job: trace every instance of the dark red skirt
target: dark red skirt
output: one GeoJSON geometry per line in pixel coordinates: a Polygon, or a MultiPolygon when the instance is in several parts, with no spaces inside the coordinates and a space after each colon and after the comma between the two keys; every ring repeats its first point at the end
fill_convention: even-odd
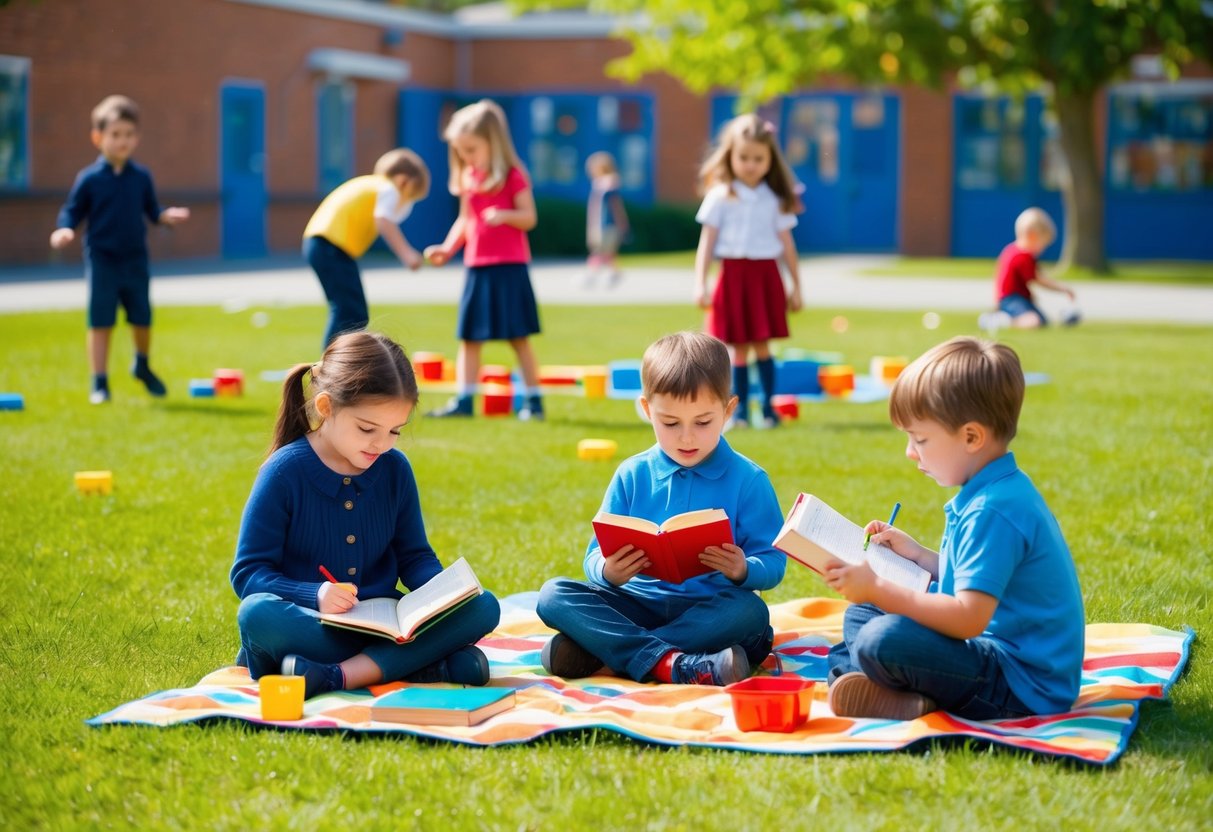
{"type": "Polygon", "coordinates": [[[787,312],[787,295],[776,260],[724,259],[704,326],[708,333],[728,344],[740,344],[788,337],[787,312]]]}

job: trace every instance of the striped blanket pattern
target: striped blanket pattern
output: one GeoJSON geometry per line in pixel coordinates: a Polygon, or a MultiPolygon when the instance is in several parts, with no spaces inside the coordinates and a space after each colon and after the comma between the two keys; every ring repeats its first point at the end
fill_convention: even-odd
{"type": "MultiPolygon", "coordinates": [[[[240,667],[218,669],[190,688],[156,692],[88,720],[89,725],[135,724],[160,726],[233,720],[288,729],[413,735],[482,746],[527,742],[553,732],[603,729],[656,745],[709,747],[762,753],[805,754],[899,750],[937,739],[968,739],[1011,747],[1042,755],[1074,758],[1093,765],[1109,765],[1123,753],[1137,722],[1141,701],[1164,698],[1187,662],[1193,630],[1175,631],[1145,624],[1088,624],[1081,692],[1071,712],[1023,719],[975,722],[938,712],[910,721],[841,718],[832,714],[825,702],[825,684],[816,685],[809,721],[791,733],[738,730],[728,694],[718,687],[645,684],[605,675],[571,681],[549,676],[542,669],[538,656],[550,633],[534,615],[535,592],[504,598],[501,625],[479,644],[491,660],[491,685],[516,689],[517,706],[472,727],[427,726],[372,722],[369,706],[375,696],[403,685],[399,683],[363,690],[328,694],[308,700],[302,720],[270,723],[261,719],[257,686],[240,667]]],[[[762,672],[776,669],[819,681],[825,678],[827,650],[840,636],[845,601],[809,598],[771,606],[777,648],[762,672]]]]}

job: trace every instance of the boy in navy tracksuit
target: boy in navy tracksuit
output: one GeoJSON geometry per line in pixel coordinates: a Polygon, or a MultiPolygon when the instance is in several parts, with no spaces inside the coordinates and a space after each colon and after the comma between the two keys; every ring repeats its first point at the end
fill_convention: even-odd
{"type": "Polygon", "coordinates": [[[160,208],[149,171],[130,160],[138,142],[138,107],[129,97],[115,95],[105,98],[92,112],[92,141],[101,154],[93,164],[79,172],[49,241],[54,249],[64,248],[76,239],[75,229],[83,220],[88,223],[85,239],[86,278],[89,286],[88,335],[89,357],[93,376],[90,403],[101,404],[110,400],[107,370],[110,340],[119,304],[126,310],[127,319],[132,328],[136,356],[132,372],[155,397],[167,393],[164,384],[151,370],[148,363],[151,318],[149,269],[144,216],[151,222],[172,226],[189,219],[189,209],[180,207],[160,208]]]}

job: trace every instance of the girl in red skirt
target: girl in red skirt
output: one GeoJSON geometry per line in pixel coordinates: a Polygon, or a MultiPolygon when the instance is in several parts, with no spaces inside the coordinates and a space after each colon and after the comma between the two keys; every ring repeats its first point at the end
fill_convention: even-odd
{"type": "Polygon", "coordinates": [[[774,428],[779,421],[771,403],[776,381],[776,371],[769,344],[771,339],[788,337],[787,310],[798,311],[802,304],[796,247],[791,234],[799,204],[794,180],[775,141],[773,126],[752,113],[734,118],[723,127],[717,146],[700,171],[705,197],[696,217],[702,228],[696,259],[695,297],[698,304],[708,310],[705,330],[728,344],[733,366],[733,386],[739,402],[728,428],[749,426],[749,352],[753,349],[764,396],[763,425],[774,428]],[[707,277],[713,257],[723,261],[713,293],[708,294],[707,277]],[[786,287],[778,264],[782,260],[790,279],[790,288],[786,287]]]}

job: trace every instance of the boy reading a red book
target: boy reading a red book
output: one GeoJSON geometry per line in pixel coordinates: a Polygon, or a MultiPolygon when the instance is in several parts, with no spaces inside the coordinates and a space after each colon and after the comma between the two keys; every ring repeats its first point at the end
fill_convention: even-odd
{"type": "Polygon", "coordinates": [[[570,678],[589,676],[605,667],[635,679],[690,684],[725,685],[745,678],[770,652],[773,636],[767,605],[754,591],[774,588],[784,575],[785,556],[771,545],[783,522],[775,492],[764,470],[729,447],[721,434],[738,401],[731,393],[731,361],[724,343],[703,333],[683,332],[663,337],[646,350],[642,364],[642,408],[654,427],[657,441],[652,448],[625,461],[615,473],[601,506],[604,512],[644,518],[659,523],[678,513],[718,507],[732,520],[734,543],[706,547],[699,559],[712,570],[675,584],[640,574],[651,566],[645,552],[629,545],[605,553],[592,537],[583,562],[588,582],[556,577],[543,584],[537,607],[540,618],[558,632],[542,650],[542,663],[550,674],[570,678]]]}

